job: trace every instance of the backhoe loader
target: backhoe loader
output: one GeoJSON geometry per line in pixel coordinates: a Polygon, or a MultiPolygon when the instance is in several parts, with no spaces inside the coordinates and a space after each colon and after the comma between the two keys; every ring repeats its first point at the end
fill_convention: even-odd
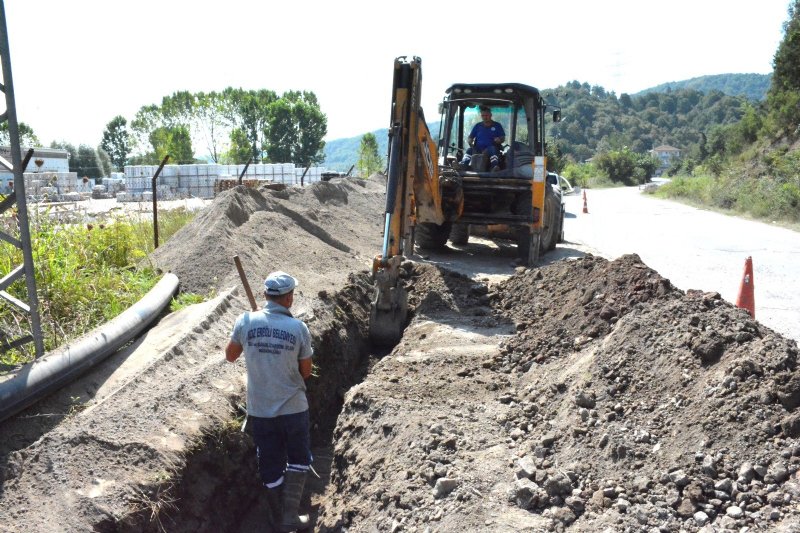
{"type": "MultiPolygon", "coordinates": [[[[540,254],[555,247],[562,233],[564,213],[558,189],[547,184],[545,153],[545,102],[537,89],[520,83],[482,84],[454,84],[447,90],[439,109],[441,117],[438,139],[432,138],[421,105],[421,59],[402,56],[395,59],[390,124],[385,218],[382,251],[372,260],[375,291],[370,320],[370,337],[375,344],[394,344],[400,339],[407,320],[407,295],[400,274],[404,254],[412,255],[415,247],[430,250],[444,248],[448,239],[455,245],[466,244],[471,231],[503,236],[516,240],[520,259],[527,265],[535,265],[540,254]],[[490,110],[494,120],[503,126],[504,142],[493,154],[493,164],[490,169],[486,150],[466,158],[472,126],[481,120],[480,110],[490,110]]],[[[560,121],[560,108],[556,107],[551,115],[554,122],[560,121]]]]}

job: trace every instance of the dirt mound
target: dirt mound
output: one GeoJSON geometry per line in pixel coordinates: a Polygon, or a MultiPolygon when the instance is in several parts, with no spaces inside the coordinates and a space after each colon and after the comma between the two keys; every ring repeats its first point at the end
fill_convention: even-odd
{"type": "MultiPolygon", "coordinates": [[[[497,300],[518,323],[519,334],[506,345],[507,361],[516,362],[515,354],[526,354],[537,363],[520,379],[518,399],[535,401],[536,412],[526,412],[524,405],[506,421],[512,427],[540,428],[553,439],[542,439],[526,457],[535,464],[567,467],[571,487],[581,489],[584,501],[569,508],[579,517],[582,506],[639,508],[654,526],[657,505],[666,503],[676,527],[685,519],[693,519],[698,511],[722,525],[747,515],[746,524],[764,526],[800,488],[797,480],[781,487],[798,470],[797,425],[798,385],[796,344],[754,321],[744,312],[723,301],[718,294],[692,291],[685,295],[631,255],[612,262],[588,258],[567,266],[519,275],[499,288],[497,300]],[[545,294],[551,285],[560,288],[554,303],[531,307],[533,293],[545,294]],[[534,318],[552,314],[559,320],[548,322],[534,318]],[[562,282],[571,271],[570,288],[562,282]]],[[[533,502],[522,502],[533,508],[548,506],[533,502]]]]}
{"type": "Polygon", "coordinates": [[[152,263],[162,270],[174,272],[180,279],[181,291],[204,294],[227,287],[241,285],[233,265],[233,255],[239,256],[257,299],[261,300],[261,282],[267,272],[274,270],[303,273],[298,294],[313,297],[305,287],[339,289],[330,280],[333,273],[344,279],[354,270],[370,268],[372,256],[379,252],[383,225],[383,209],[385,183],[378,174],[367,180],[351,178],[327,182],[316,182],[308,187],[277,190],[262,188],[257,190],[240,186],[219,195],[212,204],[173,237],[169,246],[161,246],[151,256],[152,263]]]}
{"type": "Polygon", "coordinates": [[[323,529],[328,531],[417,530],[522,531],[677,530],[723,529],[792,530],[800,525],[797,503],[800,498],[800,422],[796,344],[754,321],[713,293],[681,292],[632,255],[611,262],[589,256],[535,270],[525,270],[492,288],[487,298],[495,308],[494,316],[482,316],[481,292],[472,281],[446,273],[419,275],[414,286],[433,293],[417,295],[421,308],[397,349],[377,365],[368,379],[350,392],[336,430],[337,453],[323,529]]]}
{"type": "Polygon", "coordinates": [[[507,343],[504,350],[506,357],[503,369],[528,370],[531,365],[559,355],[608,334],[621,317],[642,307],[644,303],[657,300],[661,303],[680,297],[684,294],[656,272],[650,269],[635,255],[626,255],[610,264],[604,259],[588,256],[575,263],[569,262],[556,263],[546,269],[525,271],[500,284],[492,296],[495,306],[516,322],[519,334],[507,343]]]}

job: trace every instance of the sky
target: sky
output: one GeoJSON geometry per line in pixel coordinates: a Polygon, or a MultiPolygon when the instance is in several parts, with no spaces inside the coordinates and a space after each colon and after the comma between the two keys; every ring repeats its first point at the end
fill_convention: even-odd
{"type": "Polygon", "coordinates": [[[575,80],[601,86],[618,95],[699,76],[729,73],[770,73],[775,52],[782,39],[790,0],[672,0],[664,3],[650,0],[527,0],[438,2],[434,0],[374,1],[154,0],[4,0],[18,120],[31,126],[44,146],[56,141],[97,146],[108,123],[119,114],[130,121],[139,109],[177,91],[208,92],[227,88],[314,91],[328,120],[328,140],[357,136],[389,126],[393,61],[398,56],[419,56],[422,61],[422,97],[427,121],[434,121],[445,89],[454,83],[521,82],[545,91],[575,80]]]}

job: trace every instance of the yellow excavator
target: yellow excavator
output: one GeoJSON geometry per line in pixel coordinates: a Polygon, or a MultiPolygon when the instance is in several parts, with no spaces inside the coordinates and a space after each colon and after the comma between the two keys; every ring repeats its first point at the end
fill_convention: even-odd
{"type": "MultiPolygon", "coordinates": [[[[473,84],[454,84],[446,92],[439,109],[441,118],[438,139],[432,138],[421,105],[421,59],[403,56],[395,59],[390,124],[385,219],[382,251],[372,260],[375,290],[370,319],[370,337],[374,344],[390,345],[399,341],[407,321],[407,295],[399,270],[405,254],[414,254],[414,248],[433,250],[444,248],[448,239],[455,245],[467,244],[470,233],[496,235],[516,240],[520,259],[527,265],[535,265],[541,253],[554,248],[563,238],[564,211],[557,185],[548,183],[545,156],[545,113],[548,106],[536,88],[517,83],[473,84]],[[471,128],[482,120],[482,111],[501,125],[503,134],[498,146],[478,152],[471,128]]],[[[562,111],[555,105],[551,120],[558,122],[562,111]]]]}

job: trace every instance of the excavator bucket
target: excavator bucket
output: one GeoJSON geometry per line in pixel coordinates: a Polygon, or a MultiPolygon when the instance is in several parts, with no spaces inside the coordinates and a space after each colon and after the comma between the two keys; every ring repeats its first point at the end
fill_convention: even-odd
{"type": "Polygon", "coordinates": [[[369,327],[369,336],[373,344],[381,346],[390,346],[395,344],[399,341],[408,320],[407,294],[399,275],[399,265],[402,257],[396,256],[389,260],[386,267],[374,273],[375,283],[375,295],[371,307],[369,327]]]}

